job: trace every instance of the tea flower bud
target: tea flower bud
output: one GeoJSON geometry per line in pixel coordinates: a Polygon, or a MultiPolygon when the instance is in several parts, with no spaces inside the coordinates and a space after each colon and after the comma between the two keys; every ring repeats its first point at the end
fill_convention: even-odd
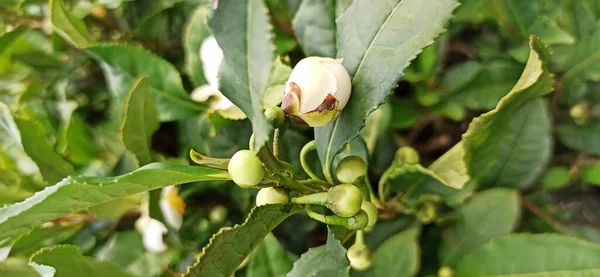
{"type": "Polygon", "coordinates": [[[228,213],[228,209],[224,206],[221,205],[217,205],[210,210],[209,217],[210,221],[214,223],[220,223],[226,220],[227,218],[228,213]]]}
{"type": "Polygon", "coordinates": [[[265,171],[260,161],[256,155],[254,151],[248,150],[240,150],[234,154],[230,161],[228,165],[228,171],[234,182],[239,186],[243,188],[248,188],[256,186],[264,177],[265,171]]]}
{"type": "Polygon", "coordinates": [[[353,216],[347,218],[347,223],[346,221],[345,227],[350,230],[362,230],[366,228],[368,224],[368,217],[367,213],[363,210],[361,210],[353,216]]]}
{"type": "Polygon", "coordinates": [[[328,192],[328,207],[337,215],[343,217],[351,217],[355,215],[360,211],[363,198],[361,191],[355,186],[351,184],[342,184],[331,188],[328,192]]]}
{"type": "Polygon", "coordinates": [[[290,202],[288,194],[284,189],[278,188],[271,187],[267,188],[264,188],[259,191],[256,198],[256,205],[261,206],[269,204],[286,204],[290,202]]]}
{"type": "Polygon", "coordinates": [[[368,217],[368,221],[367,228],[374,226],[377,221],[378,216],[378,212],[376,207],[375,206],[375,205],[370,202],[366,201],[363,200],[361,207],[361,210],[365,211],[367,213],[368,217]]]}
{"type": "Polygon", "coordinates": [[[362,271],[367,269],[371,265],[372,261],[372,254],[368,247],[364,244],[353,244],[348,250],[346,254],[352,268],[358,271],[362,271]]]}
{"type": "Polygon", "coordinates": [[[354,183],[358,179],[366,175],[367,173],[367,166],[363,159],[357,156],[348,156],[341,160],[336,170],[336,176],[339,181],[343,183],[354,183]]]}
{"type": "Polygon", "coordinates": [[[418,164],[420,160],[419,155],[413,148],[405,146],[406,147],[402,147],[396,151],[395,156],[395,162],[399,163],[400,164],[418,164]]]}
{"type": "Polygon", "coordinates": [[[345,106],[350,98],[351,88],[351,80],[348,73],[341,63],[342,59],[336,59],[317,57],[309,57],[300,61],[293,70],[286,84],[285,95],[282,104],[282,109],[300,123],[313,127],[323,126],[334,119],[345,106]]]}

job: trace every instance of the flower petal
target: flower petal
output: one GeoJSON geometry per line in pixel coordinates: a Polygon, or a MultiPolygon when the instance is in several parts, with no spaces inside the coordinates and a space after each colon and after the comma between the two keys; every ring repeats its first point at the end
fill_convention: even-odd
{"type": "Polygon", "coordinates": [[[335,75],[330,69],[321,63],[321,61],[336,61],[332,59],[315,57],[310,57],[302,60],[295,66],[287,82],[294,82],[299,86],[301,94],[300,101],[300,113],[306,113],[316,109],[321,104],[328,94],[335,94],[337,90],[337,85],[335,75]]]}
{"type": "Polygon", "coordinates": [[[222,50],[213,35],[209,37],[205,38],[201,45],[200,50],[200,57],[202,61],[204,76],[208,84],[216,88],[218,87],[218,73],[220,65],[223,59],[223,54],[222,50]]]}

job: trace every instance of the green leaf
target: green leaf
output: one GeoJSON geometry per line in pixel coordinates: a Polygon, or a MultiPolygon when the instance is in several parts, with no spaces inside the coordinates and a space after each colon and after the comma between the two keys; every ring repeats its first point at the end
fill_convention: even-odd
{"type": "Polygon", "coordinates": [[[549,234],[519,234],[504,237],[493,240],[478,250],[466,256],[457,263],[455,276],[468,277],[482,277],[491,276],[500,277],[504,276],[517,277],[539,276],[558,277],[591,277],[600,275],[600,245],[565,236],[549,234]],[[564,253],[568,253],[568,257],[564,253]]]}
{"type": "Polygon", "coordinates": [[[59,181],[63,178],[74,173],[74,167],[55,151],[53,143],[46,137],[44,135],[40,136],[40,131],[44,132],[45,128],[42,124],[34,115],[27,111],[23,111],[14,117],[15,122],[21,134],[22,144],[25,151],[38,166],[45,181],[51,184],[59,181]]]}
{"type": "Polygon", "coordinates": [[[147,78],[142,77],[136,80],[130,90],[125,101],[124,108],[124,117],[121,126],[120,134],[126,148],[135,155],[140,165],[145,165],[153,162],[153,157],[151,143],[152,136],[159,126],[156,110],[153,100],[150,94],[150,83],[147,78]]]}
{"type": "Polygon", "coordinates": [[[570,54],[566,61],[566,68],[563,77],[564,83],[567,88],[586,81],[600,81],[600,30],[596,30],[594,33],[581,39],[570,52],[570,54]]]}
{"type": "MultiPolygon", "coordinates": [[[[553,189],[559,189],[568,186],[571,179],[571,174],[568,167],[558,166],[556,167],[549,168],[547,172],[543,176],[541,181],[544,188],[552,190],[553,189]]],[[[582,168],[582,178],[583,174],[584,168],[582,168]]]]}
{"type": "Polygon", "coordinates": [[[557,136],[561,143],[574,150],[597,155],[600,155],[600,146],[597,142],[600,135],[600,122],[596,122],[581,126],[573,123],[568,123],[562,124],[556,127],[557,136]]]}
{"type": "Polygon", "coordinates": [[[7,277],[15,276],[22,277],[38,277],[40,276],[34,269],[30,267],[25,259],[10,258],[5,261],[0,262],[0,276],[7,277]]]}
{"type": "MultiPolygon", "coordinates": [[[[198,113],[204,110],[203,105],[195,102],[189,98],[183,87],[179,73],[170,63],[144,49],[133,46],[121,44],[98,44],[86,49],[87,53],[99,62],[104,72],[107,83],[112,95],[120,107],[125,99],[129,89],[132,87],[135,80],[140,77],[147,77],[150,82],[151,90],[151,94],[155,97],[155,101],[159,115],[160,121],[168,121],[180,119],[188,117],[198,113]]],[[[115,117],[120,121],[122,114],[116,114],[115,117]]]]}
{"type": "Polygon", "coordinates": [[[22,174],[27,175],[33,175],[38,173],[39,169],[33,160],[28,156],[23,147],[21,135],[8,106],[4,103],[0,101],[0,149],[2,154],[4,154],[11,159],[22,174]]]}
{"type": "Polygon", "coordinates": [[[136,231],[117,232],[100,248],[96,254],[96,259],[100,261],[112,262],[130,273],[141,277],[152,276],[156,276],[162,272],[164,268],[168,267],[169,263],[175,255],[174,251],[168,251],[161,253],[157,253],[147,252],[142,241],[142,235],[136,231]]]}
{"type": "Polygon", "coordinates": [[[288,272],[292,269],[293,263],[285,248],[280,245],[277,239],[274,235],[270,234],[266,236],[261,245],[258,246],[254,252],[247,270],[247,277],[262,277],[266,276],[277,277],[285,277],[288,272]]]}
{"type": "Polygon", "coordinates": [[[519,195],[516,190],[503,188],[496,188],[487,190],[478,194],[469,202],[457,210],[454,215],[455,220],[452,225],[444,230],[442,247],[440,251],[440,259],[443,265],[455,265],[464,255],[468,254],[482,246],[492,239],[509,233],[517,226],[520,215],[519,195]]]}
{"type": "Polygon", "coordinates": [[[416,276],[420,268],[420,255],[419,236],[420,232],[419,228],[410,228],[391,237],[378,247],[373,256],[373,262],[371,270],[368,272],[367,276],[379,277],[398,276],[416,276]]]}
{"type": "Polygon", "coordinates": [[[337,49],[335,13],[336,5],[336,0],[306,0],[301,3],[293,21],[293,27],[297,38],[306,56],[335,57],[337,49]]]}
{"type": "Polygon", "coordinates": [[[185,52],[185,65],[184,69],[186,73],[190,78],[195,86],[199,86],[206,83],[203,70],[202,63],[200,56],[200,48],[203,40],[211,34],[210,30],[206,22],[206,20],[210,12],[210,8],[206,6],[201,6],[195,10],[186,24],[183,36],[183,44],[185,52]]]}
{"type": "Polygon", "coordinates": [[[75,16],[65,9],[63,0],[50,0],[48,5],[50,8],[50,21],[61,36],[78,48],[86,48],[92,45],[94,41],[83,21],[75,16]]]}
{"type": "Polygon", "coordinates": [[[88,277],[104,277],[108,276],[115,277],[131,277],[135,276],[128,273],[111,263],[97,261],[92,258],[84,256],[77,247],[69,245],[60,245],[54,247],[42,249],[33,255],[30,260],[30,265],[43,277],[75,277],[84,274],[88,277]]]}
{"type": "Polygon", "coordinates": [[[83,176],[66,178],[57,184],[48,187],[22,202],[0,208],[0,240],[30,229],[43,223],[77,211],[123,197],[172,185],[193,182],[215,180],[228,180],[229,176],[227,172],[215,169],[164,163],[153,163],[124,175],[113,177],[87,177],[83,176]]]}
{"type": "Polygon", "coordinates": [[[188,268],[188,272],[183,276],[192,277],[201,277],[205,276],[218,277],[230,277],[244,260],[277,225],[290,216],[300,211],[299,208],[293,205],[266,205],[257,207],[252,210],[243,224],[237,225],[232,228],[223,229],[212,237],[208,245],[204,247],[197,260],[193,265],[188,268]]]}
{"type": "Polygon", "coordinates": [[[484,186],[507,186],[521,188],[529,187],[544,168],[550,158],[551,146],[550,124],[546,103],[542,99],[533,100],[548,93],[552,90],[552,77],[546,70],[540,57],[545,54],[546,48],[533,36],[530,42],[531,51],[527,65],[521,77],[515,86],[499,103],[495,109],[476,118],[471,122],[467,131],[463,136],[464,157],[470,176],[484,186]]]}
{"type": "Polygon", "coordinates": [[[596,162],[596,163],[589,165],[583,166],[581,169],[580,174],[583,181],[587,183],[596,185],[600,185],[600,162],[596,162]]]}
{"type": "Polygon", "coordinates": [[[274,59],[274,49],[272,41],[271,27],[263,0],[243,0],[241,1],[222,1],[207,22],[224,53],[224,59],[221,65],[219,75],[219,90],[248,116],[253,125],[256,149],[260,148],[267,143],[269,135],[269,126],[263,114],[261,96],[267,85],[274,59]]]}
{"type": "Polygon", "coordinates": [[[349,262],[346,256],[346,250],[335,237],[332,232],[328,229],[328,236],[326,244],[318,247],[312,248],[303,254],[301,256],[294,264],[292,270],[287,275],[287,277],[325,276],[332,277],[338,277],[349,276],[349,262]]]}
{"type": "Polygon", "coordinates": [[[467,173],[467,166],[463,160],[464,152],[464,148],[461,142],[459,142],[429,166],[429,170],[436,174],[448,186],[457,189],[462,189],[470,179],[469,175],[467,173]]]}
{"type": "Polygon", "coordinates": [[[368,115],[384,102],[396,86],[398,81],[403,75],[403,71],[422,49],[431,44],[434,38],[444,31],[444,27],[458,3],[454,0],[375,0],[355,0],[337,20],[339,46],[337,56],[344,59],[343,64],[352,77],[352,95],[347,105],[336,120],[323,127],[315,128],[315,138],[317,142],[317,149],[326,175],[330,174],[333,159],[346,143],[359,134],[368,115]]]}
{"type": "Polygon", "coordinates": [[[466,61],[466,62],[450,67],[442,77],[440,83],[440,87],[450,92],[460,89],[475,79],[481,71],[483,67],[481,63],[476,61],[466,61]]]}

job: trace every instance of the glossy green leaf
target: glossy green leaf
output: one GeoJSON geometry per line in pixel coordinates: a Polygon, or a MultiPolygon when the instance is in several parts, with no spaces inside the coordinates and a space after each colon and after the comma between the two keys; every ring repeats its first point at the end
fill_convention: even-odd
{"type": "Polygon", "coordinates": [[[114,177],[69,177],[54,185],[48,187],[22,202],[0,208],[0,239],[6,238],[37,226],[43,223],[74,212],[126,196],[172,185],[199,181],[220,180],[230,179],[228,173],[223,171],[209,168],[196,167],[164,163],[153,163],[127,174],[114,177]]]}
{"type": "Polygon", "coordinates": [[[148,79],[144,78],[138,78],[133,84],[126,98],[124,105],[123,120],[121,126],[120,134],[126,148],[134,154],[138,161],[139,165],[145,165],[153,162],[153,156],[151,142],[153,133],[159,128],[159,122],[157,116],[156,107],[150,94],[150,83],[148,79]]]}
{"type": "MultiPolygon", "coordinates": [[[[204,110],[203,105],[195,102],[190,99],[183,87],[179,73],[174,66],[161,58],[144,49],[133,46],[121,44],[98,44],[86,49],[87,53],[99,62],[104,72],[106,80],[111,92],[116,99],[116,102],[122,104],[129,90],[132,86],[135,80],[140,77],[147,77],[150,82],[151,90],[151,94],[155,97],[155,101],[159,115],[160,121],[168,121],[180,119],[188,117],[198,113],[204,110]]],[[[119,119],[122,115],[118,114],[114,116],[119,119]]]]}
{"type": "Polygon", "coordinates": [[[472,121],[467,131],[463,136],[463,145],[465,153],[465,160],[470,176],[484,186],[507,186],[521,188],[525,188],[533,184],[537,176],[544,168],[550,157],[551,147],[550,123],[545,101],[540,99],[533,101],[537,97],[543,96],[553,90],[552,77],[546,70],[541,58],[546,52],[545,47],[537,39],[532,38],[530,43],[531,51],[527,65],[521,77],[515,86],[499,103],[495,109],[476,118],[472,121]]]}
{"type": "Polygon", "coordinates": [[[574,150],[597,155],[600,155],[600,144],[597,143],[600,135],[600,123],[596,122],[581,126],[571,123],[562,124],[556,127],[557,136],[561,143],[574,150]]]}
{"type": "Polygon", "coordinates": [[[448,265],[452,266],[464,256],[479,248],[492,239],[509,233],[517,226],[520,215],[520,206],[518,192],[512,189],[500,188],[496,188],[484,191],[478,194],[469,202],[457,210],[453,217],[452,225],[444,230],[442,247],[440,251],[440,259],[444,265],[448,265]]]}
{"type": "Polygon", "coordinates": [[[600,30],[596,30],[594,33],[581,39],[572,50],[566,61],[565,67],[566,67],[563,79],[567,88],[576,84],[586,81],[600,81],[600,30]]]}
{"type": "Polygon", "coordinates": [[[303,254],[301,256],[294,264],[292,270],[287,275],[287,277],[325,276],[340,277],[349,276],[349,262],[346,256],[346,250],[336,238],[330,230],[329,230],[326,244],[318,247],[312,248],[303,254]]]}
{"type": "Polygon", "coordinates": [[[188,272],[183,276],[190,277],[201,277],[205,276],[224,277],[228,277],[232,275],[238,267],[252,252],[271,231],[284,220],[290,216],[300,211],[299,208],[293,205],[267,205],[258,207],[252,210],[243,224],[234,226],[233,228],[226,228],[213,235],[208,245],[204,247],[197,260],[193,265],[188,268],[188,272]]]}
{"type": "Polygon", "coordinates": [[[396,276],[415,276],[418,274],[420,267],[420,255],[419,236],[420,232],[419,228],[410,228],[393,236],[381,244],[374,253],[373,258],[372,269],[368,272],[367,276],[379,277],[396,276]]]}
{"type": "Polygon", "coordinates": [[[108,276],[115,277],[133,277],[134,275],[128,273],[114,264],[106,262],[101,262],[89,257],[84,256],[76,246],[66,245],[60,245],[49,248],[44,248],[33,255],[30,260],[30,265],[39,273],[41,277],[76,277],[84,275],[91,277],[104,277],[108,276]]]}
{"type": "Polygon", "coordinates": [[[503,277],[527,277],[531,276],[566,277],[591,277],[600,275],[600,245],[565,236],[549,234],[519,234],[499,238],[491,241],[481,248],[466,256],[457,263],[455,276],[468,277],[484,277],[488,276],[503,277]]]}
{"type": "Polygon", "coordinates": [[[206,22],[206,20],[210,12],[210,8],[206,6],[199,6],[194,12],[189,19],[187,23],[184,31],[182,44],[183,44],[185,52],[185,66],[184,68],[186,73],[190,78],[195,86],[199,86],[206,83],[203,70],[202,63],[200,56],[200,48],[203,40],[211,34],[210,30],[206,22]]]}
{"type": "Polygon", "coordinates": [[[221,65],[219,75],[219,89],[222,93],[245,113],[252,122],[256,148],[258,149],[267,143],[269,136],[269,126],[263,114],[261,96],[267,85],[274,59],[274,50],[269,19],[264,2],[260,0],[244,0],[240,1],[220,1],[218,7],[209,19],[208,23],[224,54],[224,59],[221,65]]]}
{"type": "Polygon", "coordinates": [[[393,1],[379,0],[375,1],[365,0],[355,0],[337,20],[338,32],[338,50],[337,57],[344,59],[343,64],[352,77],[352,95],[347,105],[336,120],[323,127],[314,129],[318,152],[325,172],[329,175],[334,157],[348,141],[357,136],[364,125],[367,116],[382,104],[396,86],[397,82],[403,75],[403,71],[416,56],[442,32],[454,9],[459,4],[454,0],[413,0],[393,1]]]}
{"type": "Polygon", "coordinates": [[[85,48],[90,46],[93,44],[94,40],[88,31],[82,19],[78,18],[65,9],[63,0],[50,0],[48,5],[50,9],[50,20],[56,31],[75,46],[78,48],[85,48]]]}
{"type": "Polygon", "coordinates": [[[304,0],[301,4],[293,20],[293,27],[297,38],[306,56],[335,57],[337,49],[335,13],[336,5],[336,0],[304,0]]]}
{"type": "Polygon", "coordinates": [[[247,270],[247,277],[261,277],[265,276],[276,277],[285,277],[288,272],[292,269],[293,265],[292,260],[284,247],[280,245],[275,235],[269,234],[264,239],[261,245],[258,246],[255,250],[247,270]]]}

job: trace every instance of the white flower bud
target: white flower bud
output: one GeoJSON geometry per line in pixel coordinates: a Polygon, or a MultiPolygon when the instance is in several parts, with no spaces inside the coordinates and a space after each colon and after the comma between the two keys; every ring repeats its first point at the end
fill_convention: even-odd
{"type": "Polygon", "coordinates": [[[268,188],[264,188],[260,189],[257,195],[256,200],[256,205],[261,206],[271,204],[286,204],[290,202],[288,194],[284,189],[278,188],[270,187],[268,188]]]}
{"type": "Polygon", "coordinates": [[[323,126],[335,118],[345,106],[350,98],[351,88],[351,80],[348,73],[341,63],[343,59],[336,59],[317,57],[309,57],[300,61],[293,70],[286,84],[285,94],[282,105],[282,109],[300,123],[313,127],[323,126]]]}

